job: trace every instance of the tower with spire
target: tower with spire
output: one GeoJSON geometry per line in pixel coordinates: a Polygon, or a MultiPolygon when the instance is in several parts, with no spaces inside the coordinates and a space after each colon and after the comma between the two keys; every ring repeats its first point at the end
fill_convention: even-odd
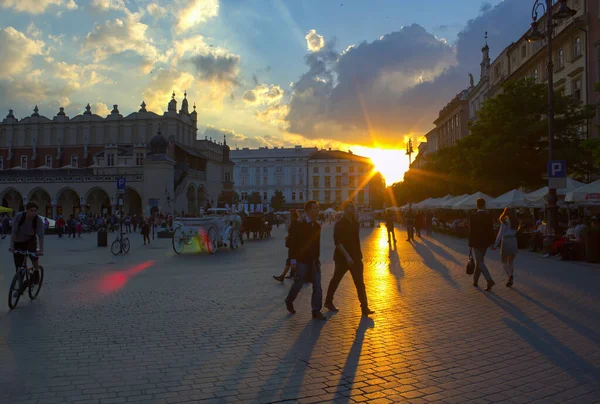
{"type": "Polygon", "coordinates": [[[184,99],[182,102],[181,108],[179,112],[179,114],[189,115],[188,108],[187,91],[185,91],[184,94],[184,99]]]}
{"type": "Polygon", "coordinates": [[[489,55],[489,47],[487,42],[488,36],[487,30],[485,33],[485,44],[483,48],[482,49],[482,57],[481,68],[480,79],[482,79],[487,76],[488,78],[491,61],[489,55]]]}

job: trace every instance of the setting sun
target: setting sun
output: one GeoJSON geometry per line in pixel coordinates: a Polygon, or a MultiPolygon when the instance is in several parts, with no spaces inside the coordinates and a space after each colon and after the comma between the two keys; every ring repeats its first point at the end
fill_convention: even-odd
{"type": "Polygon", "coordinates": [[[403,179],[404,174],[408,169],[408,158],[404,149],[391,149],[369,148],[361,146],[357,146],[350,148],[353,152],[359,155],[367,157],[371,159],[375,165],[375,167],[384,177],[388,186],[400,181],[403,179]]]}

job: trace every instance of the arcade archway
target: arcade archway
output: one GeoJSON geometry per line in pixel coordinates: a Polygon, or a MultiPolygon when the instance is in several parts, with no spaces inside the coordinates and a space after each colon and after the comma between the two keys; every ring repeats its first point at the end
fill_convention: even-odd
{"type": "Polygon", "coordinates": [[[124,201],[123,212],[126,214],[134,215],[132,214],[141,215],[142,213],[142,201],[141,197],[137,191],[132,188],[127,187],[124,197],[124,201]]]}
{"type": "Polygon", "coordinates": [[[65,219],[70,217],[72,215],[78,215],[81,211],[80,198],[78,194],[71,188],[65,188],[58,192],[56,199],[57,203],[57,214],[62,215],[65,219]]]}
{"type": "Polygon", "coordinates": [[[206,191],[204,187],[203,186],[199,186],[197,194],[197,200],[199,209],[202,208],[204,208],[206,205],[206,191]]]}
{"type": "Polygon", "coordinates": [[[86,197],[87,213],[92,214],[111,214],[111,205],[110,198],[107,192],[101,188],[97,187],[89,191],[86,197]]]}
{"type": "Polygon", "coordinates": [[[40,215],[45,216],[49,218],[54,219],[52,209],[52,205],[51,198],[48,192],[42,188],[37,188],[30,192],[28,199],[28,202],[35,202],[38,206],[38,211],[40,215]]]}
{"type": "Polygon", "coordinates": [[[3,207],[7,207],[13,209],[13,214],[16,214],[24,209],[23,203],[23,199],[21,195],[17,190],[13,188],[8,188],[2,195],[1,202],[3,207]]]}
{"type": "Polygon", "coordinates": [[[197,199],[196,191],[193,185],[189,185],[187,192],[187,196],[188,206],[187,213],[190,214],[196,214],[197,212],[197,202],[196,197],[197,199]]]}

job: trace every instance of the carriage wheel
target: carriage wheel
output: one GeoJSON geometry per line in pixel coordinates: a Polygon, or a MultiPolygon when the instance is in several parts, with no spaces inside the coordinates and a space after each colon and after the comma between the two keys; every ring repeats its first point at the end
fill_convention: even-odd
{"type": "Polygon", "coordinates": [[[230,247],[231,249],[235,249],[239,247],[239,237],[237,233],[234,229],[231,229],[229,237],[229,241],[230,247]]]}
{"type": "Polygon", "coordinates": [[[183,252],[186,241],[186,236],[184,235],[182,227],[177,227],[174,231],[172,241],[173,248],[174,250],[177,254],[181,254],[183,252]]]}
{"type": "Polygon", "coordinates": [[[207,236],[207,247],[208,251],[212,254],[216,253],[218,248],[217,231],[216,227],[212,226],[208,229],[207,236]]]}

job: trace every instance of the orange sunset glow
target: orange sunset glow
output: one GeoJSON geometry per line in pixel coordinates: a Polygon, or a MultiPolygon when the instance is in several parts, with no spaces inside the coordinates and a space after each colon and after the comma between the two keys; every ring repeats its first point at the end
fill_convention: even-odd
{"type": "MultiPolygon", "coordinates": [[[[408,157],[404,148],[389,149],[379,148],[372,148],[361,146],[355,146],[351,148],[354,154],[370,158],[375,165],[376,170],[384,176],[387,186],[390,186],[395,183],[403,180],[404,173],[408,170],[409,166],[408,161],[408,157]]],[[[413,162],[416,154],[413,154],[413,162]]]]}

